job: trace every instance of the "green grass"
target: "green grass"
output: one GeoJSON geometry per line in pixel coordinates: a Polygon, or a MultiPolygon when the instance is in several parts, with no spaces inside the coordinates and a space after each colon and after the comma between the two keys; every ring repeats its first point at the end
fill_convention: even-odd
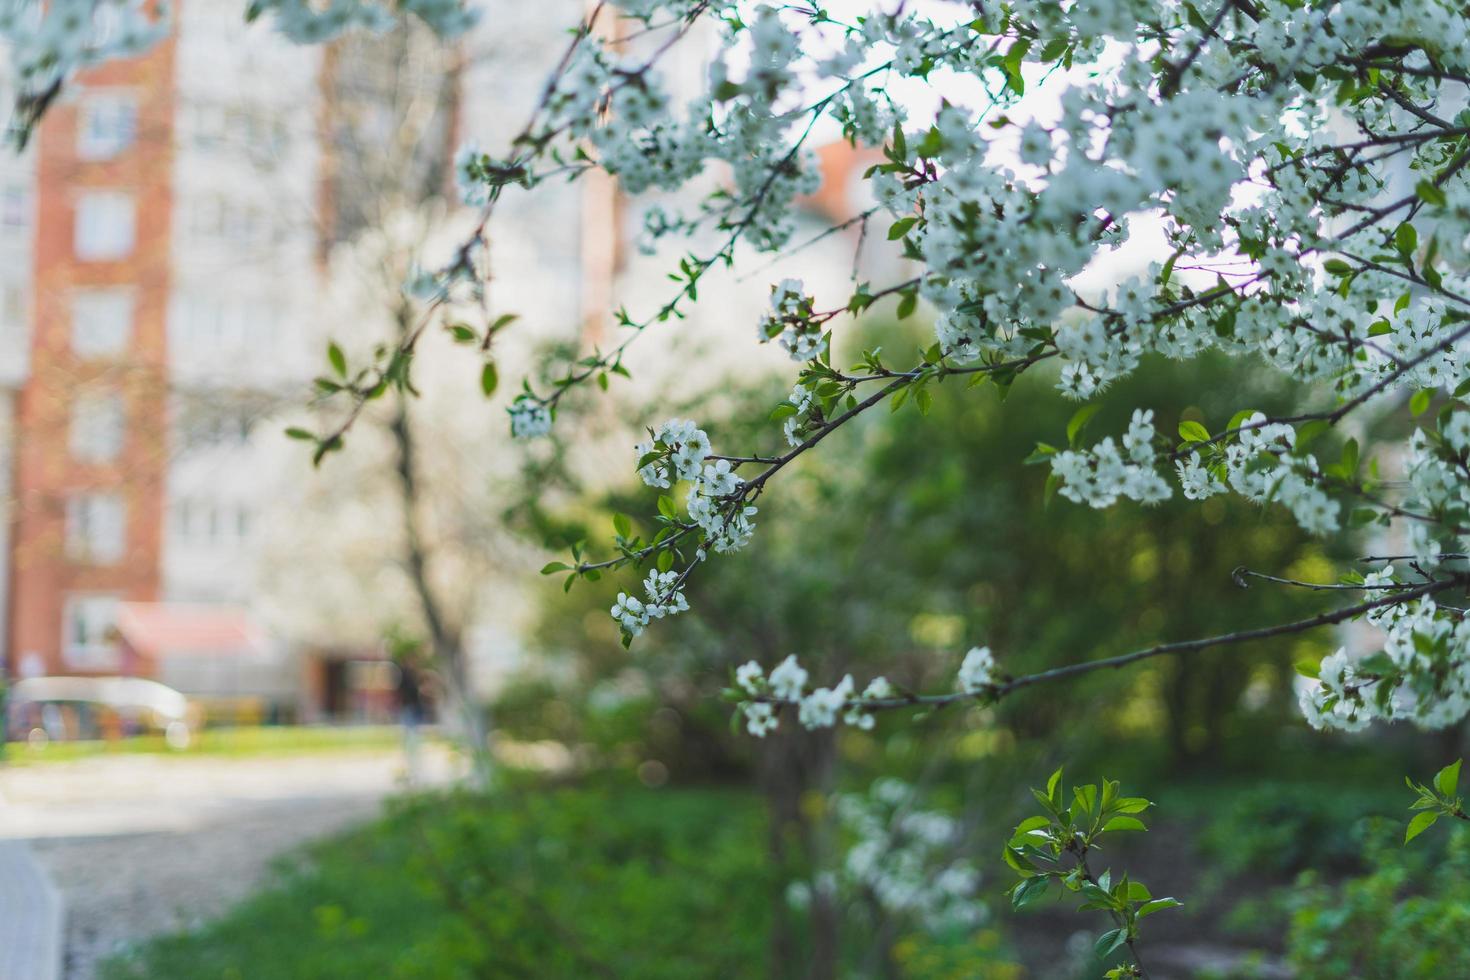
{"type": "Polygon", "coordinates": [[[765,818],[756,796],[728,790],[655,790],[624,788],[523,791],[482,798],[463,794],[422,796],[397,804],[379,821],[313,847],[281,870],[277,881],[218,920],[195,931],[156,939],[103,967],[107,980],[246,978],[298,980],[337,978],[636,977],[653,980],[764,975],[771,888],[764,861],[765,818]]]}
{"type": "Polygon", "coordinates": [[[198,755],[239,757],[301,754],[342,751],[380,751],[393,749],[401,745],[401,732],[397,726],[244,726],[203,730],[197,734],[188,749],[178,750],[167,746],[162,735],[133,736],[113,741],[90,740],[54,742],[38,747],[22,742],[7,743],[0,763],[12,766],[29,766],[122,754],[155,754],[179,757],[198,755]]]}

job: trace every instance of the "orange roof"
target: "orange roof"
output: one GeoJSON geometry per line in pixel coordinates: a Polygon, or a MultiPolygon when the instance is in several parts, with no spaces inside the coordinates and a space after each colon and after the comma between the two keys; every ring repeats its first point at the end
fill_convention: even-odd
{"type": "Polygon", "coordinates": [[[831,221],[840,223],[857,216],[850,199],[855,179],[870,166],[884,160],[880,150],[864,147],[855,148],[843,139],[822,145],[816,151],[822,182],[816,193],[802,197],[799,203],[831,221]]]}
{"type": "Polygon", "coordinates": [[[140,655],[151,657],[166,655],[254,655],[266,652],[267,640],[265,633],[243,607],[219,604],[123,602],[119,606],[117,629],[124,641],[140,655]]]}

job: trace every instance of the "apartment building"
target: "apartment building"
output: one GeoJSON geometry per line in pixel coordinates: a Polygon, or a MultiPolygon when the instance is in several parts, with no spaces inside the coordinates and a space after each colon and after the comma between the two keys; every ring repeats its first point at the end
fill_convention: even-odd
{"type": "MultiPolygon", "coordinates": [[[[446,189],[447,162],[461,139],[500,151],[530,110],[584,0],[507,6],[449,51],[424,35],[354,36],[325,48],[290,44],[265,24],[241,25],[239,0],[182,0],[171,5],[172,34],[146,55],[84,73],[47,116],[25,155],[0,154],[0,482],[0,661],[10,676],[142,672],[215,699],[244,684],[271,702],[342,700],[325,679],[375,655],[359,642],[302,634],[263,606],[267,524],[301,492],[303,447],[281,437],[280,411],[300,408],[311,376],[322,369],[324,336],[352,328],[318,323],[330,248],[382,220],[382,206],[420,200],[446,189]]],[[[495,308],[535,313],[507,344],[528,346],[548,339],[605,344],[615,330],[610,310],[625,297],[639,310],[665,300],[677,242],[648,257],[627,248],[641,223],[641,205],[623,200],[612,180],[595,176],[575,184],[502,201],[491,243],[495,308]]],[[[749,356],[747,325],[765,303],[764,286],[715,279],[689,322],[637,350],[638,371],[702,386],[737,351],[749,356]]],[[[471,659],[489,686],[520,647],[516,624],[504,615],[465,625],[471,659]]],[[[856,228],[803,253],[801,275],[834,296],[854,273],[856,228]]],[[[808,202],[815,230],[860,208],[848,199],[860,159],[839,149],[823,158],[834,179],[826,195],[808,202]]],[[[694,45],[663,67],[690,89],[700,84],[709,51],[694,45]]]]}
{"type": "MultiPolygon", "coordinates": [[[[315,215],[319,50],[291,45],[262,24],[242,31],[238,4],[224,0],[189,0],[172,6],[175,31],[142,57],[103,65],[78,77],[43,122],[25,155],[0,161],[0,475],[5,479],[4,657],[10,676],[117,673],[127,668],[125,650],[141,647],[167,659],[158,637],[209,633],[168,628],[172,620],[239,619],[252,594],[251,544],[256,510],[278,493],[270,454],[283,451],[277,427],[256,424],[286,397],[297,398],[311,367],[301,326],[309,316],[318,251],[315,215]],[[128,623],[150,623],[154,635],[123,636],[128,623]]],[[[290,685],[279,648],[247,629],[248,645],[176,651],[180,656],[224,656],[282,665],[277,688],[290,685]]]]}

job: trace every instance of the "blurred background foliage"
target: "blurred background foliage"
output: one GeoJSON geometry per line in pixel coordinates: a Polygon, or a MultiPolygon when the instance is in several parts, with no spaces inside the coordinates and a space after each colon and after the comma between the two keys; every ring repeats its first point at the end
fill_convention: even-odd
{"type": "MultiPolygon", "coordinates": [[[[1318,659],[1342,640],[1329,630],[1159,659],[1023,691],[995,707],[883,714],[874,730],[803,731],[791,722],[765,741],[734,730],[723,692],[736,665],[799,654],[819,685],[880,673],[912,689],[949,690],[965,648],[989,644],[1006,673],[1021,674],[1179,640],[1307,617],[1337,604],[1331,595],[1234,581],[1238,565],[1308,581],[1330,581],[1351,557],[1302,534],[1282,511],[1225,498],[1093,511],[1044,494],[1046,469],[1023,463],[1038,441],[1062,443],[1073,408],[1056,398],[1053,378],[1038,370],[1005,392],[940,387],[926,418],[912,407],[845,427],[794,466],[761,501],[752,546],[699,567],[688,588],[692,611],[658,623],[625,651],[608,612],[618,592],[641,587],[631,571],[563,590],[559,576],[547,579],[536,611],[532,665],[491,707],[496,737],[512,745],[554,744],[568,762],[555,778],[506,770],[495,796],[420,797],[372,827],[318,849],[311,864],[210,930],[158,942],[116,965],[119,976],[177,977],[188,956],[217,955],[221,976],[258,953],[259,935],[290,937],[304,927],[285,912],[309,906],[315,929],[401,932],[394,947],[359,954],[383,976],[896,977],[1100,977],[1090,949],[1105,925],[1050,902],[1020,915],[1009,911],[999,842],[1033,804],[1027,789],[1062,762],[1083,779],[1122,778],[1125,791],[1158,800],[1147,835],[1132,835],[1107,859],[1186,907],[1149,921],[1150,965],[1159,976],[1450,976],[1467,972],[1451,936],[1465,915],[1464,876],[1427,873],[1467,861],[1458,827],[1413,854],[1381,841],[1406,819],[1402,775],[1439,768],[1460,738],[1398,729],[1355,737],[1312,734],[1296,712],[1293,663],[1318,659]],[[949,855],[978,869],[987,918],[958,929],[832,886],[859,842],[835,820],[833,800],[895,775],[912,783],[914,804],[951,814],[959,828],[949,855]]],[[[1107,392],[1084,440],[1124,431],[1132,406],[1153,408],[1161,432],[1188,418],[1218,426],[1238,404],[1286,415],[1299,394],[1256,372],[1209,357],[1152,365],[1107,392]]],[[[537,458],[533,496],[506,504],[509,522],[553,550],[610,540],[613,514],[627,514],[647,537],[657,495],[630,478],[610,492],[581,489],[561,455],[537,458]]],[[[729,386],[719,418],[700,415],[718,449],[740,452],[778,449],[780,423],[760,420],[785,390],[729,386]]],[[[303,958],[272,977],[343,976],[303,958]]]]}

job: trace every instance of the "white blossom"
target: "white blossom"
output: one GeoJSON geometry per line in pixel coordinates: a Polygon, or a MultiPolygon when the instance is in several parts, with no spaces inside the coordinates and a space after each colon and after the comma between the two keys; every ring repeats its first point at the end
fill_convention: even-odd
{"type": "Polygon", "coordinates": [[[968,651],[961,665],[958,676],[958,686],[960,691],[970,694],[979,693],[994,685],[995,662],[989,647],[974,647],[968,651]]]}
{"type": "Polygon", "coordinates": [[[737,685],[748,693],[754,695],[760,693],[765,681],[764,672],[758,663],[752,660],[739,667],[736,672],[736,679],[737,685]]]}
{"type": "Polygon", "coordinates": [[[789,656],[770,672],[769,678],[772,695],[786,701],[796,701],[802,696],[808,677],[807,671],[799,665],[795,654],[789,656]]]}
{"type": "Polygon", "coordinates": [[[517,398],[507,409],[510,419],[512,436],[519,439],[528,439],[546,436],[551,432],[553,419],[550,409],[533,398],[524,395],[517,398]]]}

